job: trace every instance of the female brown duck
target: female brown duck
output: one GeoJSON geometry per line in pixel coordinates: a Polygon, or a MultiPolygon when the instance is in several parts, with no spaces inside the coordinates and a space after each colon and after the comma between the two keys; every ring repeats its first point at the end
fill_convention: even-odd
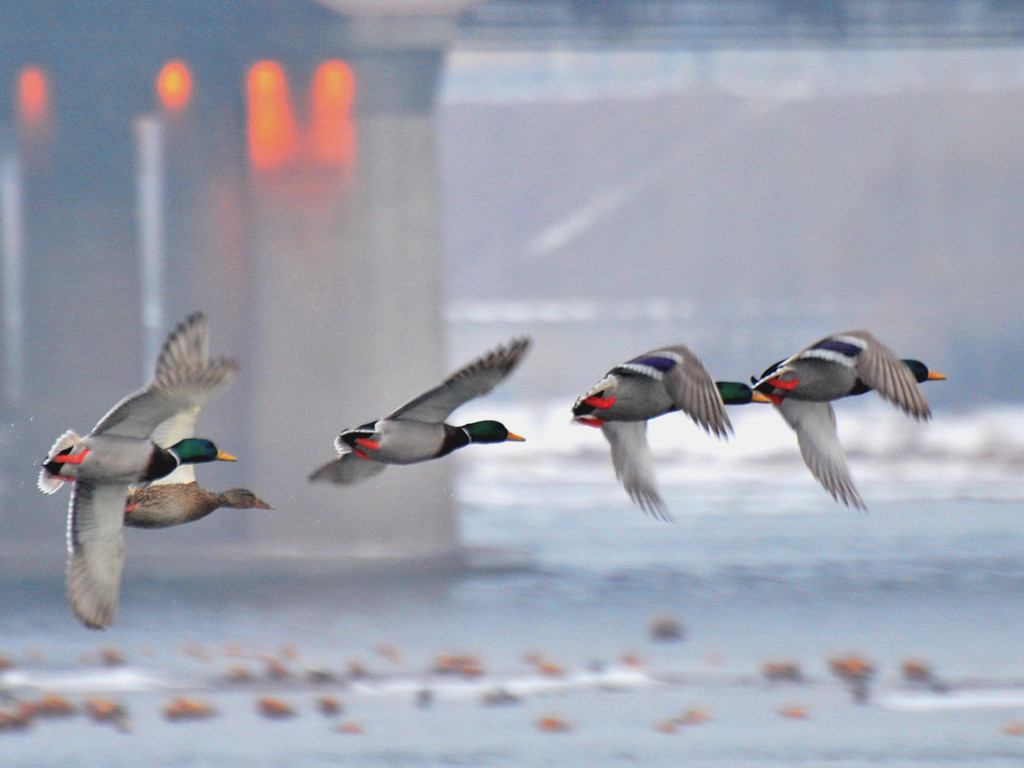
{"type": "Polygon", "coordinates": [[[220,493],[204,490],[194,480],[187,482],[159,483],[131,490],[126,501],[124,522],[126,526],[140,528],[165,528],[190,522],[204,518],[219,508],[250,509],[275,509],[270,505],[264,502],[248,489],[235,488],[220,493]]]}

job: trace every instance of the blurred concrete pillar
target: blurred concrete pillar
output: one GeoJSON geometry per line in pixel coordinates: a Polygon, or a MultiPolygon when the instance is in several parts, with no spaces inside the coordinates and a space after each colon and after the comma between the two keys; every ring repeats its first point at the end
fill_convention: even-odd
{"type": "Polygon", "coordinates": [[[353,171],[331,178],[311,172],[280,180],[254,178],[252,247],[254,344],[260,356],[250,361],[253,391],[249,465],[254,488],[279,507],[276,514],[253,516],[249,546],[253,551],[317,557],[431,557],[451,555],[458,547],[457,521],[452,502],[452,465],[449,460],[394,468],[358,485],[342,487],[308,483],[306,476],[313,468],[335,456],[333,441],[341,429],[377,419],[440,381],[446,370],[441,309],[440,193],[435,148],[434,97],[454,21],[414,18],[385,20],[339,18],[335,32],[338,56],[352,67],[356,85],[354,112],[357,151],[353,171]]]}

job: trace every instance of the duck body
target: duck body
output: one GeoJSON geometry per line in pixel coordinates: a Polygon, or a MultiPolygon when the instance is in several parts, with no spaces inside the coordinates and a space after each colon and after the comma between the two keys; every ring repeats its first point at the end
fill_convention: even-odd
{"type": "Polygon", "coordinates": [[[238,488],[222,492],[207,491],[193,481],[184,483],[156,484],[134,489],[127,496],[124,518],[124,524],[129,527],[153,529],[171,527],[199,520],[221,508],[250,509],[274,509],[270,505],[262,501],[248,489],[238,488]]]}
{"type": "MultiPolygon", "coordinates": [[[[666,521],[673,519],[657,489],[646,433],[648,420],[675,411],[681,411],[710,434],[725,438],[732,430],[720,391],[697,356],[687,346],[679,344],[650,351],[612,368],[584,394],[577,399],[572,408],[573,419],[588,426],[599,427],[609,444],[615,473],[633,502],[645,512],[666,521]]],[[[737,385],[752,395],[751,390],[744,385],[737,385]]]]}
{"type": "Polygon", "coordinates": [[[380,472],[389,464],[413,464],[442,457],[472,443],[493,443],[524,440],[499,422],[488,420],[456,426],[444,421],[456,408],[469,400],[489,392],[518,365],[531,344],[529,337],[520,337],[483,355],[452,374],[439,385],[419,396],[382,419],[342,431],[333,442],[339,457],[315,469],[309,476],[309,480],[346,484],[360,481],[380,472]]]}
{"type": "Polygon", "coordinates": [[[627,370],[612,369],[586,396],[577,401],[573,408],[574,419],[595,426],[602,426],[597,422],[620,421],[645,421],[680,409],[671,398],[661,380],[627,370]]]}
{"type": "Polygon", "coordinates": [[[760,384],[759,390],[771,396],[781,398],[787,397],[814,402],[827,402],[852,394],[859,380],[853,367],[817,358],[808,358],[803,360],[792,362],[784,372],[773,375],[769,374],[769,380],[760,384]]]}
{"type": "Polygon", "coordinates": [[[864,509],[865,505],[852,480],[843,450],[838,438],[832,401],[874,390],[909,416],[919,420],[928,420],[932,412],[918,386],[923,381],[945,379],[917,360],[902,360],[866,330],[856,330],[825,337],[789,358],[771,365],[759,378],[752,378],[753,389],[771,400],[787,423],[797,435],[801,455],[812,474],[835,500],[849,506],[864,509]]]}
{"type": "Polygon", "coordinates": [[[337,439],[361,459],[388,464],[413,464],[443,456],[468,443],[468,439],[461,440],[461,446],[454,443],[454,435],[459,432],[456,427],[443,423],[430,423],[407,419],[383,419],[377,422],[342,432],[337,439]],[[377,446],[371,449],[370,444],[377,446]]]}
{"type": "Polygon", "coordinates": [[[773,365],[753,383],[753,388],[775,401],[789,399],[813,402],[826,402],[873,389],[884,398],[914,418],[926,420],[930,417],[930,409],[910,368],[885,345],[865,330],[854,330],[825,337],[787,359],[773,365]]]}
{"type": "Polygon", "coordinates": [[[67,522],[68,558],[66,592],[73,611],[86,626],[98,628],[110,625],[116,612],[124,555],[123,526],[125,503],[131,485],[144,485],[174,472],[179,466],[216,460],[235,460],[208,440],[190,437],[173,442],[167,436],[174,434],[181,422],[193,424],[203,401],[227,387],[239,368],[234,360],[209,360],[205,316],[195,312],[170,334],[159,355],[153,380],[143,389],[124,398],[111,409],[83,439],[70,430],[59,437],[43,461],[37,485],[42,492],[52,494],[67,482],[73,483],[67,522]]]}
{"type": "Polygon", "coordinates": [[[60,451],[44,464],[44,470],[56,479],[66,481],[87,481],[95,483],[115,483],[127,485],[144,484],[168,474],[179,465],[179,460],[171,451],[159,447],[151,441],[108,434],[95,434],[82,439],[70,432],[65,435],[75,442],[69,447],[60,451]]]}
{"type": "Polygon", "coordinates": [[[680,409],[706,431],[725,437],[732,429],[717,388],[698,357],[684,345],[674,345],[650,351],[612,368],[601,379],[574,403],[572,411],[574,419],[590,426],[599,426],[608,421],[645,421],[680,409]]]}

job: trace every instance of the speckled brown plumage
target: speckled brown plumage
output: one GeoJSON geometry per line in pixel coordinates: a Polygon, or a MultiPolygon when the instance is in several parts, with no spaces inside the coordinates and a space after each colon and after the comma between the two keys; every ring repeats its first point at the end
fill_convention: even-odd
{"type": "Polygon", "coordinates": [[[130,491],[126,504],[124,524],[129,527],[148,528],[164,528],[199,520],[219,508],[257,509],[274,509],[246,489],[238,488],[219,493],[203,490],[195,482],[152,485],[130,491]]]}

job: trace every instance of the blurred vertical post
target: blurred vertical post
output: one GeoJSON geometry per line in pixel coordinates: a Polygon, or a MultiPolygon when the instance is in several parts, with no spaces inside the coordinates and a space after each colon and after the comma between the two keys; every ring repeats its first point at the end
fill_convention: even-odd
{"type": "Polygon", "coordinates": [[[356,489],[309,482],[306,473],[335,455],[331,442],[342,427],[384,414],[441,380],[446,370],[441,309],[442,253],[440,191],[435,131],[437,87],[456,24],[456,15],[436,16],[427,6],[398,20],[390,15],[339,17],[324,34],[334,47],[312,81],[313,143],[294,142],[285,71],[261,67],[249,79],[251,179],[252,325],[260,340],[260,371],[254,382],[248,426],[252,435],[246,464],[261,487],[273,487],[288,514],[252,516],[247,551],[278,554],[297,561],[398,559],[445,564],[459,561],[462,552],[453,497],[453,461],[440,461],[399,468],[356,489]],[[286,457],[268,436],[284,433],[309,436],[293,442],[286,457]],[[288,141],[253,141],[264,136],[288,141]]]}
{"type": "Polygon", "coordinates": [[[23,306],[23,233],[22,178],[21,165],[16,144],[5,139],[0,147],[0,241],[2,255],[2,291],[4,306],[5,394],[11,403],[20,405],[25,393],[23,306]]]}
{"type": "Polygon", "coordinates": [[[136,161],[136,223],[142,294],[141,310],[144,333],[144,360],[143,381],[148,380],[165,332],[162,300],[164,272],[164,206],[163,193],[164,171],[164,130],[162,118],[154,114],[145,114],[136,118],[134,126],[136,161]]]}

